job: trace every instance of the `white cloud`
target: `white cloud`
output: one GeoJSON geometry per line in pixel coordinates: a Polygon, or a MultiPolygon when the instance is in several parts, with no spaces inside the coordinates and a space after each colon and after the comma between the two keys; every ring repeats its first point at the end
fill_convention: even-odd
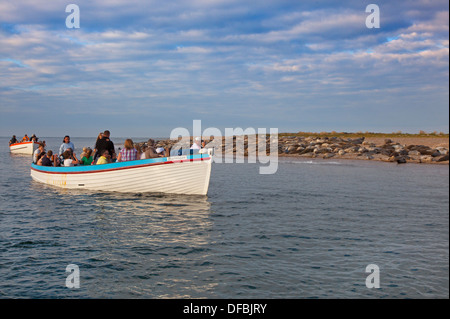
{"type": "Polygon", "coordinates": [[[205,54],[213,52],[213,50],[209,48],[200,47],[196,46],[192,46],[190,47],[177,47],[176,50],[177,52],[182,53],[203,54],[205,54]]]}

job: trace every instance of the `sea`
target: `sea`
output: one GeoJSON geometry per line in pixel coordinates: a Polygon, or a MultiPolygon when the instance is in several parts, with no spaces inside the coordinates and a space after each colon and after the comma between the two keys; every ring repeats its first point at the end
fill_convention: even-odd
{"type": "MultiPolygon", "coordinates": [[[[37,183],[30,178],[31,156],[9,154],[8,142],[11,137],[1,137],[0,142],[0,299],[13,299],[276,299],[449,299],[449,165],[406,164],[330,159],[279,158],[277,171],[273,174],[259,175],[260,163],[213,163],[208,196],[165,195],[161,194],[122,194],[105,191],[67,190],[37,183]]],[[[93,147],[96,138],[72,138],[78,155],[84,147],[93,147]]],[[[48,148],[57,153],[63,137],[44,137],[48,148]]],[[[125,139],[112,137],[112,141],[120,148],[125,139]]],[[[143,142],[148,138],[132,138],[136,142],[143,142]]]]}

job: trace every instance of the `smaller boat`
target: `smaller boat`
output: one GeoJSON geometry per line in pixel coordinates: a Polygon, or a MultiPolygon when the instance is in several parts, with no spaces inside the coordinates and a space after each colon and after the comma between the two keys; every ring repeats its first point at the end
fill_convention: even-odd
{"type": "Polygon", "coordinates": [[[23,154],[32,155],[38,144],[33,141],[29,141],[27,142],[15,143],[10,145],[9,148],[10,148],[10,152],[16,154],[23,154]]]}

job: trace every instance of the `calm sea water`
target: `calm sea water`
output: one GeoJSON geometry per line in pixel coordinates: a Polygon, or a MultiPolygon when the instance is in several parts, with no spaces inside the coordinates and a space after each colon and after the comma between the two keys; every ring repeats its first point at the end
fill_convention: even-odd
{"type": "MultiPolygon", "coordinates": [[[[0,138],[0,298],[449,298],[449,166],[405,165],[361,161],[281,159],[275,175],[258,175],[259,164],[213,164],[210,189],[208,197],[148,194],[138,195],[64,190],[36,183],[30,177],[30,157],[9,155],[7,142],[10,138],[0,138]],[[379,266],[380,288],[366,288],[366,267],[369,263],[379,266]],[[80,271],[80,288],[66,288],[66,266],[76,264],[80,271]]],[[[72,138],[79,154],[82,146],[93,146],[94,139],[72,138]]],[[[57,150],[63,138],[45,138],[49,149],[57,150]]],[[[125,139],[111,138],[118,146],[125,139]]]]}

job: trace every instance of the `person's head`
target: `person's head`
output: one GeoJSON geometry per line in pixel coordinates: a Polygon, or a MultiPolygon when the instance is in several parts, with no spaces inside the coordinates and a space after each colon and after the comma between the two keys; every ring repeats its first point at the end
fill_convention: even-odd
{"type": "Polygon", "coordinates": [[[149,139],[147,143],[148,146],[153,146],[155,143],[156,142],[152,139],[149,139]]]}
{"type": "Polygon", "coordinates": [[[102,156],[106,157],[106,158],[110,157],[109,151],[108,150],[104,150],[102,154],[102,156]]]}
{"type": "Polygon", "coordinates": [[[69,143],[70,141],[70,137],[67,135],[66,135],[63,140],[63,143],[69,143]]]}
{"type": "Polygon", "coordinates": [[[110,136],[110,131],[109,130],[105,130],[103,133],[103,137],[109,138],[110,136]]]}
{"type": "Polygon", "coordinates": [[[62,155],[64,159],[69,159],[71,156],[71,152],[67,150],[62,154],[62,155]]]}
{"type": "Polygon", "coordinates": [[[47,157],[51,158],[53,154],[52,150],[48,150],[50,151],[47,151],[47,157]]]}
{"type": "Polygon", "coordinates": [[[134,144],[132,140],[130,139],[126,139],[124,143],[124,147],[127,149],[132,149],[134,146],[134,144]]]}
{"type": "Polygon", "coordinates": [[[38,147],[41,152],[44,151],[44,145],[40,144],[38,147]]]}
{"type": "Polygon", "coordinates": [[[87,149],[85,154],[87,155],[85,155],[88,159],[90,157],[92,153],[92,149],[88,148],[87,149]]]}

